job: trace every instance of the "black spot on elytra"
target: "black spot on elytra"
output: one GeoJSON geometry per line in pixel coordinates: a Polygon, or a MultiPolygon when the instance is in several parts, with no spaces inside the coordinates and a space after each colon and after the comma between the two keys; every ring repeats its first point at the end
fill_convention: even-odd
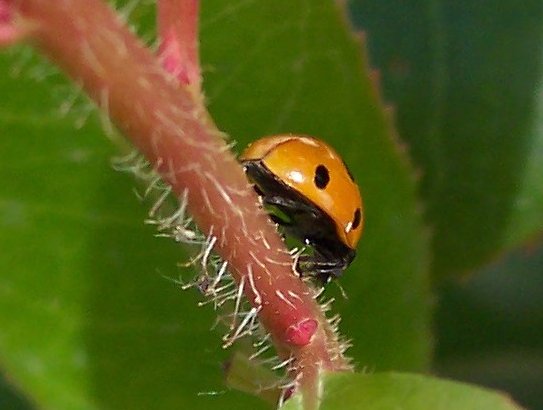
{"type": "Polygon", "coordinates": [[[352,224],[352,228],[353,230],[359,227],[359,226],[361,222],[361,211],[358,207],[354,213],[354,216],[352,224]]]}
{"type": "Polygon", "coordinates": [[[330,180],[329,170],[323,165],[321,164],[316,167],[314,181],[315,184],[318,189],[325,189],[328,184],[330,180]]]}

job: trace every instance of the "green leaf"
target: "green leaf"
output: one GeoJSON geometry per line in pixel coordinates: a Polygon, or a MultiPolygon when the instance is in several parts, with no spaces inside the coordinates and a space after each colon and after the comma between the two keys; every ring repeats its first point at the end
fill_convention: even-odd
{"type": "Polygon", "coordinates": [[[0,374],[0,408],[14,410],[28,410],[32,409],[31,405],[12,385],[8,385],[5,379],[0,374]]]}
{"type": "Polygon", "coordinates": [[[543,333],[536,330],[543,329],[543,242],[536,248],[520,249],[510,254],[499,263],[490,265],[468,281],[451,281],[440,288],[440,303],[434,320],[440,343],[437,349],[434,369],[443,375],[506,390],[528,409],[543,409],[541,390],[543,378],[543,333]]]}
{"type": "MultiPolygon", "coordinates": [[[[132,409],[263,408],[262,402],[224,388],[220,365],[232,353],[220,350],[220,332],[209,330],[215,319],[211,309],[197,308],[198,294],[181,291],[163,276],[190,278],[192,274],[175,266],[186,259],[177,244],[153,237],[153,228],[144,226],[145,210],[132,193],[135,181],[112,171],[108,160],[116,152],[104,137],[95,114],[79,130],[74,127],[88,112],[88,104],[79,100],[64,119],[55,114],[55,106],[70,104],[72,95],[55,76],[36,83],[25,76],[13,77],[6,74],[21,60],[0,54],[0,90],[5,98],[0,108],[0,175],[3,181],[0,191],[0,361],[6,374],[40,407],[59,409],[128,408],[132,409]]],[[[350,298],[336,305],[345,319],[342,331],[354,342],[351,354],[360,367],[383,369],[422,369],[428,365],[430,345],[427,270],[427,244],[417,209],[412,171],[391,136],[388,121],[366,75],[360,44],[353,40],[339,10],[329,1],[225,2],[209,0],[203,6],[201,41],[206,90],[212,113],[219,125],[243,145],[262,135],[281,132],[303,132],[323,137],[341,152],[359,181],[365,197],[367,227],[356,261],[341,280],[350,298]]],[[[45,75],[49,69],[39,64],[37,69],[24,67],[21,72],[45,75]]]]}
{"type": "MultiPolygon", "coordinates": [[[[337,409],[350,410],[386,410],[390,409],[413,410],[427,409],[438,410],[512,410],[521,408],[504,395],[485,389],[461,383],[443,380],[431,377],[409,374],[393,373],[364,374],[335,374],[324,377],[322,401],[319,410],[337,409]]],[[[303,409],[299,403],[299,397],[295,397],[282,408],[289,410],[303,409]]]]}
{"type": "MultiPolygon", "coordinates": [[[[94,115],[81,130],[73,127],[81,112],[87,111],[88,104],[80,101],[67,118],[61,119],[55,107],[68,101],[70,94],[56,82],[35,81],[1,75],[0,85],[3,95],[9,95],[0,108],[1,133],[0,147],[2,186],[0,193],[0,361],[9,378],[42,409],[149,409],[208,408],[215,405],[219,408],[266,408],[257,399],[225,389],[221,366],[229,354],[220,349],[220,332],[210,330],[216,317],[210,308],[197,308],[198,296],[194,291],[182,292],[169,278],[190,280],[192,273],[176,265],[187,260],[187,254],[171,240],[153,238],[154,229],[143,224],[148,206],[142,206],[133,191],[136,186],[133,178],[111,170],[110,158],[118,153],[104,136],[94,115]],[[62,93],[62,100],[56,101],[47,95],[62,93]]],[[[0,72],[7,73],[19,60],[0,55],[0,72]]],[[[35,71],[44,71],[46,66],[34,63],[35,71]]]]}
{"type": "Polygon", "coordinates": [[[274,371],[260,361],[253,360],[248,356],[240,351],[237,351],[226,365],[225,374],[225,382],[227,386],[259,397],[267,401],[273,406],[277,405],[283,392],[281,388],[282,381],[274,371]]]}
{"type": "Polygon", "coordinates": [[[543,4],[536,0],[522,2],[508,0],[497,5],[485,2],[420,0],[408,4],[401,1],[369,1],[351,0],[354,19],[367,33],[373,63],[381,70],[386,98],[397,107],[397,123],[402,138],[409,143],[410,152],[423,174],[421,190],[427,205],[427,218],[434,230],[433,241],[434,269],[436,275],[461,272],[475,268],[500,252],[520,245],[543,230],[543,177],[542,166],[543,148],[541,89],[542,80],[543,4]]]}
{"type": "Polygon", "coordinates": [[[372,83],[367,75],[365,57],[359,55],[363,45],[354,40],[334,4],[329,1],[298,2],[278,1],[255,4],[242,2],[233,14],[217,14],[213,6],[221,1],[207,1],[204,11],[202,54],[207,65],[214,68],[205,76],[205,86],[211,111],[219,126],[239,142],[240,150],[251,141],[263,135],[294,132],[311,134],[325,139],[340,152],[361,186],[365,204],[366,228],[359,245],[357,258],[340,281],[349,297],[336,305],[343,317],[342,331],[353,340],[353,347],[349,352],[357,364],[375,369],[392,369],[413,370],[426,368],[429,358],[429,301],[427,277],[427,243],[422,227],[415,198],[415,185],[412,171],[395,141],[372,83]]]}

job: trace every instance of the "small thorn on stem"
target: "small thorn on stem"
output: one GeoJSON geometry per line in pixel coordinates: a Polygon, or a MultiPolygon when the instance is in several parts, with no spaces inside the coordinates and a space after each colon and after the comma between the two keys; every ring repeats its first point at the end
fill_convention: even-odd
{"type": "Polygon", "coordinates": [[[159,53],[165,70],[176,77],[181,84],[194,86],[198,92],[200,91],[201,77],[201,72],[198,51],[198,22],[199,0],[190,0],[186,1],[176,0],[160,0],[157,2],[158,10],[158,24],[160,37],[160,42],[159,53]]]}
{"type": "Polygon", "coordinates": [[[285,388],[282,393],[280,399],[279,407],[281,407],[295,392],[295,388],[294,386],[290,386],[286,388],[285,388]]]}
{"type": "Polygon", "coordinates": [[[11,45],[23,39],[30,31],[30,27],[26,27],[16,13],[15,6],[13,0],[0,0],[0,47],[11,45]]]}
{"type": "Polygon", "coordinates": [[[290,326],[287,330],[286,337],[286,342],[292,345],[300,346],[304,346],[310,343],[312,338],[316,331],[318,324],[316,320],[312,319],[307,319],[300,322],[295,325],[290,326]]]}

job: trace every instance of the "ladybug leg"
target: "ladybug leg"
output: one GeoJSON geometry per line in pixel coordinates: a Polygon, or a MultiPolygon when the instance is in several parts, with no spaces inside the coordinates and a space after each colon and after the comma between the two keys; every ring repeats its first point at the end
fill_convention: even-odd
{"type": "Polygon", "coordinates": [[[332,259],[324,259],[321,255],[318,254],[314,255],[301,255],[298,259],[295,266],[298,273],[303,277],[316,277],[323,284],[327,284],[330,280],[341,276],[343,272],[348,266],[348,262],[342,258],[332,259]]]}

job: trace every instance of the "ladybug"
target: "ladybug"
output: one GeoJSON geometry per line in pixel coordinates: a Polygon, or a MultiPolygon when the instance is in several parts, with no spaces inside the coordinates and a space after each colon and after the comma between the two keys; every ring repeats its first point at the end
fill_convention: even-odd
{"type": "Polygon", "coordinates": [[[363,229],[363,211],[361,195],[353,176],[339,155],[329,145],[314,137],[302,135],[278,135],[264,137],[250,144],[240,157],[246,173],[270,214],[273,221],[283,227],[285,233],[302,241],[313,249],[313,255],[302,255],[297,261],[296,269],[301,275],[315,276],[324,283],[340,276],[353,260],[356,253],[355,249],[363,229]]]}

